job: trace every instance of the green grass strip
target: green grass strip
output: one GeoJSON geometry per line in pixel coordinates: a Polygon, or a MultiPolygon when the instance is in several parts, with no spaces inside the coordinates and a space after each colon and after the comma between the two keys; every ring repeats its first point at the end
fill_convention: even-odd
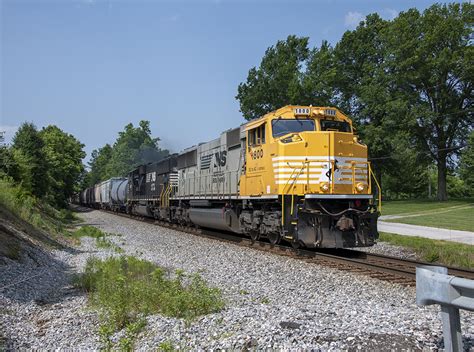
{"type": "Polygon", "coordinates": [[[379,241],[387,242],[391,244],[409,248],[415,251],[422,260],[432,263],[469,269],[474,269],[474,246],[447,241],[436,240],[413,236],[405,236],[387,233],[380,233],[379,241]]]}

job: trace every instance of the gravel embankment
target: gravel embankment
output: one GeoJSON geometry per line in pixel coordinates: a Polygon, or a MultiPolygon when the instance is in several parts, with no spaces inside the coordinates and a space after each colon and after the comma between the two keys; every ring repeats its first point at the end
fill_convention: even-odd
{"type": "MultiPolygon", "coordinates": [[[[195,236],[102,212],[92,211],[81,215],[87,223],[97,226],[105,231],[121,235],[110,238],[127,253],[149,260],[163,267],[200,273],[212,285],[222,289],[227,305],[223,311],[202,317],[187,326],[182,320],[154,315],[149,317],[145,331],[139,335],[135,346],[141,350],[157,349],[162,342],[170,342],[178,349],[217,349],[270,348],[332,350],[349,349],[378,350],[439,349],[442,334],[437,306],[420,308],[415,305],[415,288],[409,288],[308,263],[294,259],[195,236]]],[[[115,254],[109,250],[96,250],[93,240],[85,238],[77,251],[55,251],[46,258],[48,272],[25,282],[4,288],[4,286],[36,274],[46,266],[31,262],[0,267],[0,325],[8,348],[65,349],[99,349],[100,345],[96,331],[98,324],[97,315],[86,308],[86,298],[69,284],[71,275],[81,270],[89,256],[104,257],[115,254]]],[[[462,312],[463,335],[468,348],[474,349],[474,314],[462,312]]]]}

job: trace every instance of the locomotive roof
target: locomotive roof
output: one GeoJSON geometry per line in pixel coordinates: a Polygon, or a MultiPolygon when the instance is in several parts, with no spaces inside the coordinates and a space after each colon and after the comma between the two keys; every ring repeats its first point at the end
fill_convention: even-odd
{"type": "Polygon", "coordinates": [[[288,105],[268,113],[259,118],[249,121],[245,126],[245,131],[259,126],[265,122],[270,119],[277,118],[290,119],[300,117],[322,117],[327,116],[333,118],[337,120],[345,121],[352,125],[352,121],[337,108],[328,106],[324,107],[319,107],[296,105],[288,105]]]}

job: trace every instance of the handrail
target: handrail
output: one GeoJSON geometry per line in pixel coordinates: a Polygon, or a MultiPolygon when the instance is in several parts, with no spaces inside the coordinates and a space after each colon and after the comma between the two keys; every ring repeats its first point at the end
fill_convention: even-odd
{"type": "Polygon", "coordinates": [[[160,193],[160,206],[163,207],[164,207],[163,200],[163,196],[165,191],[165,187],[164,184],[159,184],[163,186],[160,193]]]}
{"type": "MultiPolygon", "coordinates": [[[[368,167],[369,166],[370,175],[374,178],[374,180],[376,183],[378,191],[378,209],[381,213],[382,211],[382,196],[381,187],[372,169],[369,161],[368,167]]],[[[370,177],[369,178],[370,180],[370,177]]]]}

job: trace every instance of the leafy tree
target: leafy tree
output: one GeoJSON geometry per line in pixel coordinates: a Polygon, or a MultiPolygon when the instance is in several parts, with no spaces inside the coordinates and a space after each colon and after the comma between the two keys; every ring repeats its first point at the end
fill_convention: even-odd
{"type": "Polygon", "coordinates": [[[44,143],[39,133],[33,124],[24,122],[20,127],[13,138],[12,148],[13,158],[18,168],[17,176],[26,191],[38,197],[43,197],[48,190],[49,184],[47,174],[48,164],[43,149],[44,143]]]}
{"type": "Polygon", "coordinates": [[[474,196],[474,130],[470,135],[467,146],[462,153],[461,157],[460,166],[460,173],[461,177],[468,189],[469,194],[474,196]]]}
{"type": "Polygon", "coordinates": [[[134,167],[154,161],[160,160],[169,154],[169,150],[161,150],[158,145],[159,138],[151,138],[150,122],[141,120],[138,127],[134,127],[131,123],[125,126],[124,131],[119,132],[119,136],[113,146],[110,160],[107,164],[105,170],[104,178],[125,175],[134,167]]]}
{"type": "Polygon", "coordinates": [[[15,162],[14,155],[12,149],[4,145],[0,146],[0,176],[7,175],[11,177],[15,180],[19,181],[19,172],[17,163],[15,162]]]}
{"type": "Polygon", "coordinates": [[[40,135],[44,143],[43,150],[49,166],[47,175],[49,186],[48,196],[53,204],[57,206],[66,206],[69,197],[73,195],[80,176],[83,171],[83,167],[82,160],[86,155],[83,149],[84,145],[77,140],[73,135],[66,133],[53,124],[41,130],[40,135]]]}
{"type": "Polygon", "coordinates": [[[105,146],[97,150],[93,150],[91,155],[91,159],[89,163],[90,171],[86,176],[86,182],[89,187],[100,182],[101,181],[106,179],[107,175],[107,166],[111,159],[112,155],[112,148],[109,143],[105,145],[105,146]]]}
{"type": "Polygon", "coordinates": [[[334,57],[334,50],[327,41],[323,41],[320,48],[315,48],[310,51],[306,71],[303,77],[303,88],[300,96],[298,100],[300,104],[311,104],[317,106],[329,106],[335,104],[337,95],[336,88],[337,71],[336,69],[334,57]]]}
{"type": "Polygon", "coordinates": [[[447,189],[446,184],[449,158],[464,139],[474,124],[473,103],[474,89],[474,49],[470,44],[474,19],[474,5],[468,4],[453,4],[446,5],[435,4],[420,14],[418,10],[411,9],[394,19],[385,35],[386,46],[385,65],[384,70],[389,78],[389,84],[393,101],[398,102],[399,120],[407,127],[418,147],[431,155],[437,164],[438,176],[438,200],[447,200],[447,189]]]}
{"type": "Polygon", "coordinates": [[[391,55],[387,47],[387,36],[391,31],[391,22],[383,20],[378,14],[370,14],[354,31],[347,31],[335,48],[334,58],[337,69],[336,86],[339,96],[337,105],[349,112],[354,120],[364,142],[368,144],[371,160],[378,177],[381,182],[386,195],[405,196],[416,194],[421,195],[427,187],[428,180],[427,169],[431,161],[424,151],[420,152],[412,132],[413,126],[405,119],[400,118],[408,114],[408,104],[394,92],[394,85],[391,81],[393,74],[387,70],[387,58],[391,55]]]}
{"type": "Polygon", "coordinates": [[[301,71],[302,65],[308,58],[310,53],[308,46],[308,37],[299,38],[291,34],[285,41],[278,41],[275,46],[268,48],[258,68],[252,67],[248,74],[247,81],[238,85],[238,93],[236,97],[240,103],[240,109],[246,119],[250,119],[259,117],[269,112],[289,104],[305,104],[302,100],[303,95],[302,75],[301,71]]]}

